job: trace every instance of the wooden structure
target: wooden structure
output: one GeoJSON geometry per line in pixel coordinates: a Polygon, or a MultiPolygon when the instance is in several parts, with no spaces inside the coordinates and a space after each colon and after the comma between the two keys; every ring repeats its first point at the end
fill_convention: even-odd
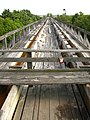
{"type": "MultiPolygon", "coordinates": [[[[12,49],[8,49],[4,48],[3,50],[0,50],[0,52],[6,54],[8,51],[8,53],[15,52],[21,52],[26,56],[21,56],[20,58],[16,58],[11,56],[7,57],[5,55],[1,57],[0,58],[0,62],[23,62],[27,63],[27,69],[22,69],[22,65],[18,66],[8,66],[8,69],[0,69],[0,84],[3,85],[14,85],[11,90],[0,112],[1,117],[0,119],[3,120],[11,120],[9,119],[18,120],[26,120],[24,119],[31,120],[41,120],[48,119],[46,120],[59,119],[69,119],[67,120],[74,119],[78,119],[80,120],[89,119],[88,114],[79,91],[78,90],[77,86],[73,84],[85,84],[90,83],[90,73],[89,75],[90,69],[88,65],[88,68],[77,68],[71,69],[67,68],[57,69],[32,69],[32,62],[60,62],[62,58],[57,56],[58,57],[52,57],[46,58],[48,57],[40,58],[32,58],[32,52],[43,52],[62,53],[71,52],[76,53],[80,52],[81,53],[89,53],[90,51],[89,49],[83,49],[81,50],[77,49],[57,50],[59,49],[46,50],[42,50],[22,49],[16,49],[18,50],[12,49]],[[35,85],[32,87],[28,86],[30,85],[35,85]],[[85,114],[88,118],[84,117],[85,114]],[[29,85],[24,85],[27,84],[29,85]]],[[[70,62],[90,62],[90,57],[74,57],[70,56],[68,57],[64,57],[63,60],[64,60],[62,64],[70,62]]],[[[90,109],[90,104],[88,104],[88,108],[90,109]]],[[[26,29],[23,33],[25,34],[26,29]]],[[[35,37],[34,35],[35,39],[38,34],[37,34],[35,37]]]]}
{"type": "Polygon", "coordinates": [[[5,50],[5,49],[14,47],[16,43],[21,42],[19,41],[24,41],[25,40],[30,36],[31,30],[36,29],[34,28],[43,23],[43,20],[39,20],[41,21],[37,21],[31,24],[29,24],[23,27],[18,29],[5,34],[4,35],[0,37],[0,43],[1,49],[5,50]],[[11,38],[10,42],[8,44],[8,37],[10,39],[11,38]]]}
{"type": "MultiPolygon", "coordinates": [[[[27,62],[27,69],[15,70],[9,69],[5,69],[1,70],[0,68],[0,84],[7,85],[16,85],[25,84],[34,85],[39,84],[37,85],[44,84],[63,84],[67,83],[74,84],[85,84],[90,83],[90,76],[89,71],[90,73],[90,68],[72,69],[61,69],[49,70],[51,69],[43,70],[38,70],[32,69],[32,62],[60,62],[61,57],[59,58],[60,57],[54,58],[56,57],[42,58],[31,58],[32,51],[33,52],[53,52],[51,53],[59,52],[63,53],[64,52],[90,52],[90,50],[58,50],[40,50],[24,49],[18,50],[7,50],[7,52],[26,52],[27,56],[26,58],[10,58],[6,57],[0,58],[0,62],[27,62]]],[[[65,57],[64,59],[63,57],[64,63],[73,62],[90,62],[90,57],[65,57]]],[[[0,52],[6,52],[5,50],[1,50],[0,52]]]]}

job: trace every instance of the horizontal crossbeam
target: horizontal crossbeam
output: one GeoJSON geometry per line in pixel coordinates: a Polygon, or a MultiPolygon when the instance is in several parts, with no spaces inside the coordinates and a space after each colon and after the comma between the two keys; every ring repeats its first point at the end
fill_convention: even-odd
{"type": "Polygon", "coordinates": [[[42,72],[46,73],[44,72],[50,73],[59,72],[57,73],[68,72],[90,72],[90,68],[73,68],[71,69],[67,68],[65,69],[15,69],[17,70],[13,69],[15,70],[11,69],[0,69],[0,74],[2,72],[6,73],[7,72],[23,72],[21,73],[26,72],[33,73],[34,72],[39,73],[37,72],[42,72]]]}
{"type": "Polygon", "coordinates": [[[81,52],[90,52],[90,49],[28,49],[30,48],[26,49],[25,48],[23,49],[8,49],[0,50],[0,52],[55,52],[53,53],[58,52],[63,52],[61,53],[70,52],[78,52],[76,53],[81,52]]]}
{"type": "Polygon", "coordinates": [[[72,69],[68,70],[70,69],[60,70],[33,70],[29,69],[25,70],[25,69],[23,70],[0,70],[0,84],[3,85],[19,85],[23,84],[34,85],[49,84],[85,84],[90,83],[90,75],[87,71],[86,73],[87,70],[90,71],[90,69],[72,69]]]}
{"type": "MultiPolygon", "coordinates": [[[[59,62],[60,60],[60,58],[58,57],[45,57],[43,58],[0,58],[0,62],[59,62]]],[[[64,62],[89,62],[90,61],[90,57],[63,57],[64,62]]]]}

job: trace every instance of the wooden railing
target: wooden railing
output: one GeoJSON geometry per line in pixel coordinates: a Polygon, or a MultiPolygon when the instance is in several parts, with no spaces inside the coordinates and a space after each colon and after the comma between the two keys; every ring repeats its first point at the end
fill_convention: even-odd
{"type": "Polygon", "coordinates": [[[5,57],[0,57],[0,62],[27,62],[27,64],[34,62],[60,62],[61,59],[63,59],[63,63],[70,62],[86,62],[90,63],[90,59],[89,55],[88,57],[75,57],[69,56],[67,57],[55,56],[55,53],[59,53],[61,56],[61,53],[73,53],[71,52],[78,53],[90,53],[90,50],[88,49],[80,49],[82,50],[78,49],[35,49],[26,48],[22,49],[12,49],[0,50],[0,52],[6,53],[9,52],[9,53],[16,52],[14,53],[18,52],[16,53],[21,52],[26,54],[26,56],[24,57],[17,57],[19,58],[15,57],[9,57],[5,56],[7,57],[3,56],[5,57]],[[34,52],[35,53],[41,53],[39,52],[46,53],[52,53],[54,57],[32,57],[32,53],[34,52]]]}
{"type": "Polygon", "coordinates": [[[0,37],[0,49],[5,49],[13,47],[18,41],[26,39],[29,34],[30,34],[31,30],[36,28],[43,20],[38,20],[40,21],[37,21],[31,24],[29,24],[23,27],[13,31],[7,33],[1,36],[0,37]],[[8,40],[9,38],[9,42],[8,44],[8,40]]]}
{"type": "Polygon", "coordinates": [[[10,84],[8,85],[16,84],[14,85],[27,84],[59,84],[63,84],[67,83],[74,84],[85,84],[90,83],[90,76],[89,71],[90,73],[90,67],[88,68],[75,68],[69,69],[71,68],[59,69],[61,68],[57,69],[32,69],[32,62],[59,62],[60,64],[64,64],[66,62],[90,62],[90,57],[64,57],[63,59],[63,63],[60,62],[62,58],[63,57],[52,57],[36,58],[32,58],[32,52],[41,52],[45,53],[47,52],[58,53],[77,52],[75,53],[82,52],[88,52],[89,54],[90,50],[89,49],[83,50],[57,50],[59,49],[42,50],[24,49],[19,49],[15,50],[15,49],[13,50],[0,50],[0,52],[24,52],[28,55],[25,58],[5,57],[0,58],[0,62],[23,62],[27,63],[27,69],[0,69],[0,84],[6,85],[10,84]]]}
{"type": "Polygon", "coordinates": [[[75,40],[81,45],[85,48],[86,48],[90,49],[90,32],[85,30],[85,29],[80,28],[71,24],[65,23],[67,22],[59,21],[52,21],[58,23],[58,25],[60,25],[66,32],[70,34],[73,39],[74,37],[74,41],[75,40]]]}

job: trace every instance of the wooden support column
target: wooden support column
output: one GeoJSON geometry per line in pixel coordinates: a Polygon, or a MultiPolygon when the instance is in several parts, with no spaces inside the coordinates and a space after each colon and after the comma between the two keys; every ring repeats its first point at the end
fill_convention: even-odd
{"type": "Polygon", "coordinates": [[[86,34],[84,32],[84,40],[86,44],[86,46],[90,48],[90,44],[86,34]]]}
{"type": "Polygon", "coordinates": [[[25,29],[22,29],[22,40],[24,40],[25,36],[25,29]]]}
{"type": "Polygon", "coordinates": [[[78,40],[82,42],[84,41],[82,36],[79,30],[78,33],[78,40]]]}
{"type": "Polygon", "coordinates": [[[23,29],[22,32],[23,38],[25,35],[25,29],[23,29]]]}
{"type": "MultiPolygon", "coordinates": [[[[27,62],[27,69],[32,69],[32,62],[27,62]]],[[[31,58],[32,57],[32,53],[30,52],[28,52],[27,55],[28,58],[31,58]]]]}
{"type": "Polygon", "coordinates": [[[26,28],[26,34],[28,35],[30,32],[30,26],[26,28]]]}
{"type": "Polygon", "coordinates": [[[2,41],[2,47],[3,49],[7,49],[7,38],[5,37],[2,41]]]}
{"type": "Polygon", "coordinates": [[[19,32],[18,30],[18,40],[21,40],[20,30],[19,32]]]}
{"type": "Polygon", "coordinates": [[[12,46],[16,45],[15,44],[15,32],[12,36],[12,46]]]}
{"type": "MultiPolygon", "coordinates": [[[[7,49],[7,38],[5,37],[2,41],[2,49],[7,49]]],[[[2,52],[2,55],[4,55],[4,52],[2,52]]]]}

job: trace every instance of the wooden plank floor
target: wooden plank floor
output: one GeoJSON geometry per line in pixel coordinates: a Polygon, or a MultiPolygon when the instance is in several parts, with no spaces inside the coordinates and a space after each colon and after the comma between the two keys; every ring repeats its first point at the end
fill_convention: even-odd
{"type": "Polygon", "coordinates": [[[77,102],[75,97],[73,93],[71,85],[37,85],[39,86],[27,87],[27,93],[25,89],[26,95],[26,97],[21,95],[21,96],[18,103],[16,110],[13,117],[13,120],[82,120],[80,112],[78,108],[77,102]],[[21,108],[20,106],[21,104],[21,108]]]}

